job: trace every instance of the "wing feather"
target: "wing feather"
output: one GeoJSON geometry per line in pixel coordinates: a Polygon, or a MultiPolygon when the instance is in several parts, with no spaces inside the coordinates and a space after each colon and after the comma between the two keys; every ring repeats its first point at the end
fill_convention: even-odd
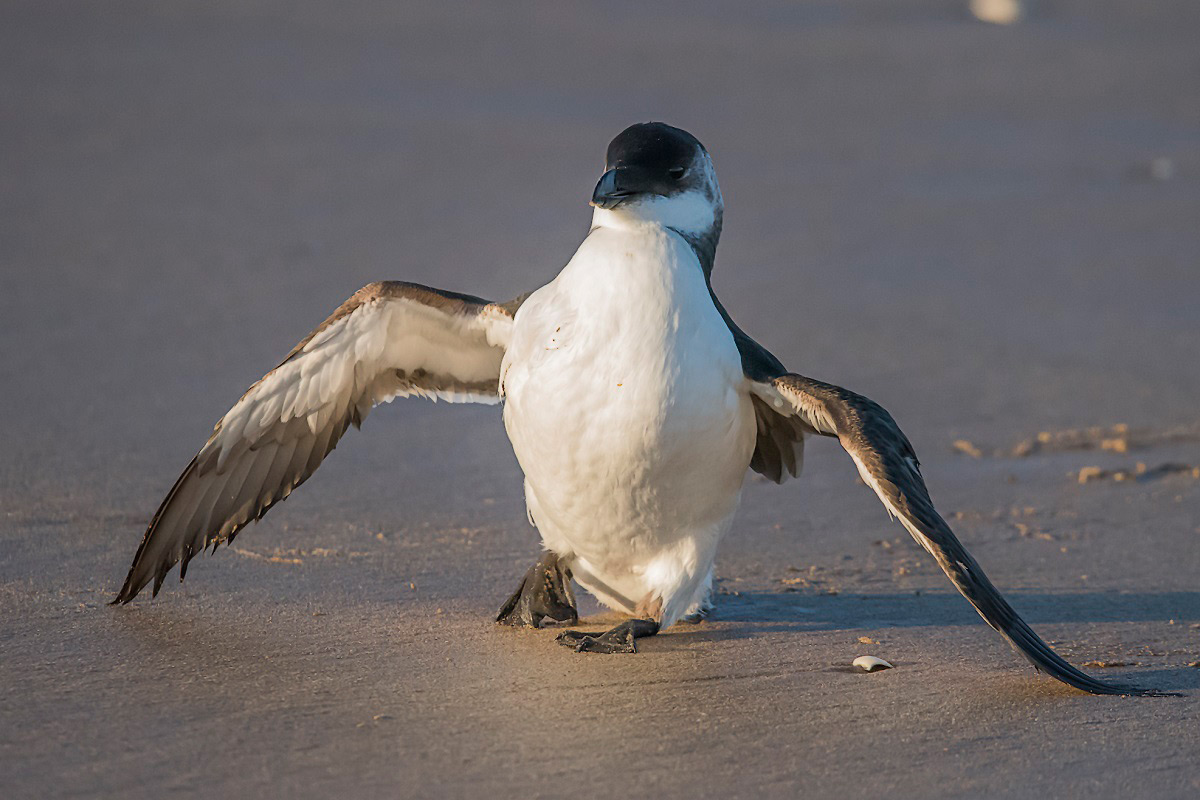
{"type": "Polygon", "coordinates": [[[961,594],[974,606],[983,619],[1039,670],[1074,687],[1094,694],[1157,695],[1162,693],[1102,681],[1085,674],[1056,654],[1024,621],[1005,600],[934,507],[920,472],[919,462],[913,448],[889,413],[871,400],[842,388],[789,373],[769,379],[751,382],[752,391],[777,413],[797,417],[813,432],[837,438],[854,461],[863,480],[872,488],[890,514],[898,519],[920,545],[930,553],[961,594]]]}
{"type": "Polygon", "coordinates": [[[401,282],[382,282],[361,289],[293,349],[279,365],[251,387],[216,425],[212,435],[180,476],[153,516],[115,603],[128,603],[150,582],[156,595],[171,567],[179,562],[182,581],[188,561],[198,552],[232,540],[249,522],[257,520],[313,474],[350,425],[360,426],[373,406],[400,396],[419,396],[456,402],[499,403],[499,370],[516,305],[497,306],[479,298],[401,282]]]}

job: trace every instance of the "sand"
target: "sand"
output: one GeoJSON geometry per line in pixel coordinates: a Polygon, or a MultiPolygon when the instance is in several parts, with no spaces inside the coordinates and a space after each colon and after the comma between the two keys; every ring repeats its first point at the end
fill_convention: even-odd
{"type": "MultiPolygon", "coordinates": [[[[1191,797],[1200,792],[1200,654],[1200,478],[1177,465],[1200,466],[1198,439],[1167,434],[1197,424],[1200,338],[1200,17],[1194,3],[1040,2],[1012,27],[974,21],[963,2],[488,4],[69,3],[40,0],[0,8],[0,674],[0,782],[6,797],[646,796],[1191,797]],[[152,511],[216,420],[250,383],[358,286],[394,277],[505,300],[549,280],[581,240],[606,141],[628,123],[653,118],[692,129],[714,153],[729,210],[714,283],[733,316],[795,370],[866,393],[890,409],[915,444],[936,503],[1009,599],[1062,653],[1096,673],[1183,693],[1168,699],[1091,698],[1036,675],[980,620],[872,497],[834,442],[812,443],[803,479],[778,487],[752,478],[718,564],[720,603],[712,620],[646,641],[636,657],[582,657],[554,645],[552,632],[496,629],[490,617],[538,552],[537,533],[524,522],[520,473],[494,409],[401,401],[377,411],[294,497],[151,602],[108,608],[152,511]],[[847,668],[861,654],[897,665],[869,676],[847,668]]],[[[587,627],[612,620],[586,599],[587,627]]]]}

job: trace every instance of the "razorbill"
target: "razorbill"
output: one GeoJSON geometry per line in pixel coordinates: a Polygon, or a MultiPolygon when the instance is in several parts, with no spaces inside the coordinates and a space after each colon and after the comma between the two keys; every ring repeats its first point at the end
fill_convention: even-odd
{"type": "Polygon", "coordinates": [[[601,634],[564,630],[557,639],[579,652],[636,653],[635,639],[655,634],[685,617],[702,617],[710,607],[717,545],[732,524],[748,468],[778,483],[799,473],[805,436],[835,436],[853,460],[862,478],[984,618],[1039,670],[1082,690],[1098,694],[1149,693],[1091,678],[1055,654],[1009,606],[933,507],[913,448],[887,411],[862,395],[791,372],[734,323],[713,292],[710,279],[723,220],[723,202],[711,158],[696,137],[664,123],[633,124],[613,139],[592,198],[592,228],[569,262],[549,285],[506,304],[404,282],[378,282],[359,290],[238,400],[176,482],[154,514],[115,603],[128,603],[151,581],[156,595],[170,567],[179,562],[181,581],[195,552],[229,541],[309,477],[351,424],[358,427],[374,405],[399,397],[419,396],[456,402],[504,403],[503,422],[524,474],[526,505],[545,550],[497,615],[502,624],[538,627],[546,620],[577,623],[572,580],[630,619],[601,634]]]}

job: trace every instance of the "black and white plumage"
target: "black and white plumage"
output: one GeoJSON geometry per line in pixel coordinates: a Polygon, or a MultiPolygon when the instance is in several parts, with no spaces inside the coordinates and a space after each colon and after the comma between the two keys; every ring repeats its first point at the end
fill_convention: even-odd
{"type": "Polygon", "coordinates": [[[733,521],[747,468],[780,483],[800,473],[805,435],[836,436],[870,487],[984,618],[1039,670],[1082,690],[1099,694],[1147,693],[1091,678],[1055,654],[1008,605],[934,508],[912,447],[886,410],[854,392],[794,374],[733,322],[712,291],[710,278],[722,224],[723,203],[710,156],[692,135],[658,122],[631,126],[614,139],[593,197],[593,227],[573,258],[551,284],[507,305],[406,283],[375,283],[356,293],[235,404],[173,486],[151,521],[116,603],[128,603],[151,581],[156,595],[172,565],[181,564],[180,579],[195,552],[231,539],[309,477],[351,424],[359,426],[374,404],[414,395],[457,402],[504,403],[504,423],[526,479],[526,502],[547,551],[501,611],[501,621],[537,626],[543,619],[573,620],[572,579],[633,620],[598,637],[569,631],[560,638],[580,651],[633,652],[633,640],[708,609],[716,546],[733,521]]]}

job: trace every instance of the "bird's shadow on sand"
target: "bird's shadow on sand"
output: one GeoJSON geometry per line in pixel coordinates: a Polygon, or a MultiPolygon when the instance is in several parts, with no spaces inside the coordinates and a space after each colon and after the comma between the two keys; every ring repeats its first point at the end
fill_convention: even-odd
{"type": "MultiPolygon", "coordinates": [[[[749,591],[721,595],[706,624],[677,624],[657,645],[670,649],[694,646],[698,642],[749,639],[768,634],[831,631],[871,631],[890,628],[942,627],[983,624],[967,603],[956,593],[837,594],[778,593],[749,591]]],[[[1012,591],[1008,593],[1013,606],[1034,627],[1059,624],[1118,623],[1155,623],[1156,634],[1147,633],[1146,640],[1161,639],[1160,634],[1175,630],[1189,639],[1185,647],[1195,647],[1197,638],[1190,626],[1200,620],[1200,592],[1125,593],[1111,592],[1044,593],[1012,591]]],[[[1139,684],[1176,691],[1200,688],[1200,670],[1189,666],[1144,665],[1122,676],[1139,684]]],[[[1200,657],[1200,646],[1190,655],[1180,655],[1177,648],[1171,653],[1190,663],[1200,657]]],[[[1138,667],[1139,656],[1128,658],[1130,667],[1138,667]]],[[[1130,641],[1126,647],[1140,647],[1142,643],[1130,641]]]]}
{"type": "MultiPolygon", "coordinates": [[[[750,592],[720,594],[709,621],[747,623],[743,626],[721,626],[720,634],[736,638],[738,628],[746,628],[747,634],[774,631],[864,629],[917,627],[978,623],[979,619],[960,595],[947,592],[868,594],[840,593],[836,595],[800,593],[750,592]]],[[[1015,609],[1031,624],[1155,622],[1187,625],[1200,620],[1200,592],[1128,593],[1102,592],[1046,593],[1011,591],[1006,593],[1015,609]]]]}

